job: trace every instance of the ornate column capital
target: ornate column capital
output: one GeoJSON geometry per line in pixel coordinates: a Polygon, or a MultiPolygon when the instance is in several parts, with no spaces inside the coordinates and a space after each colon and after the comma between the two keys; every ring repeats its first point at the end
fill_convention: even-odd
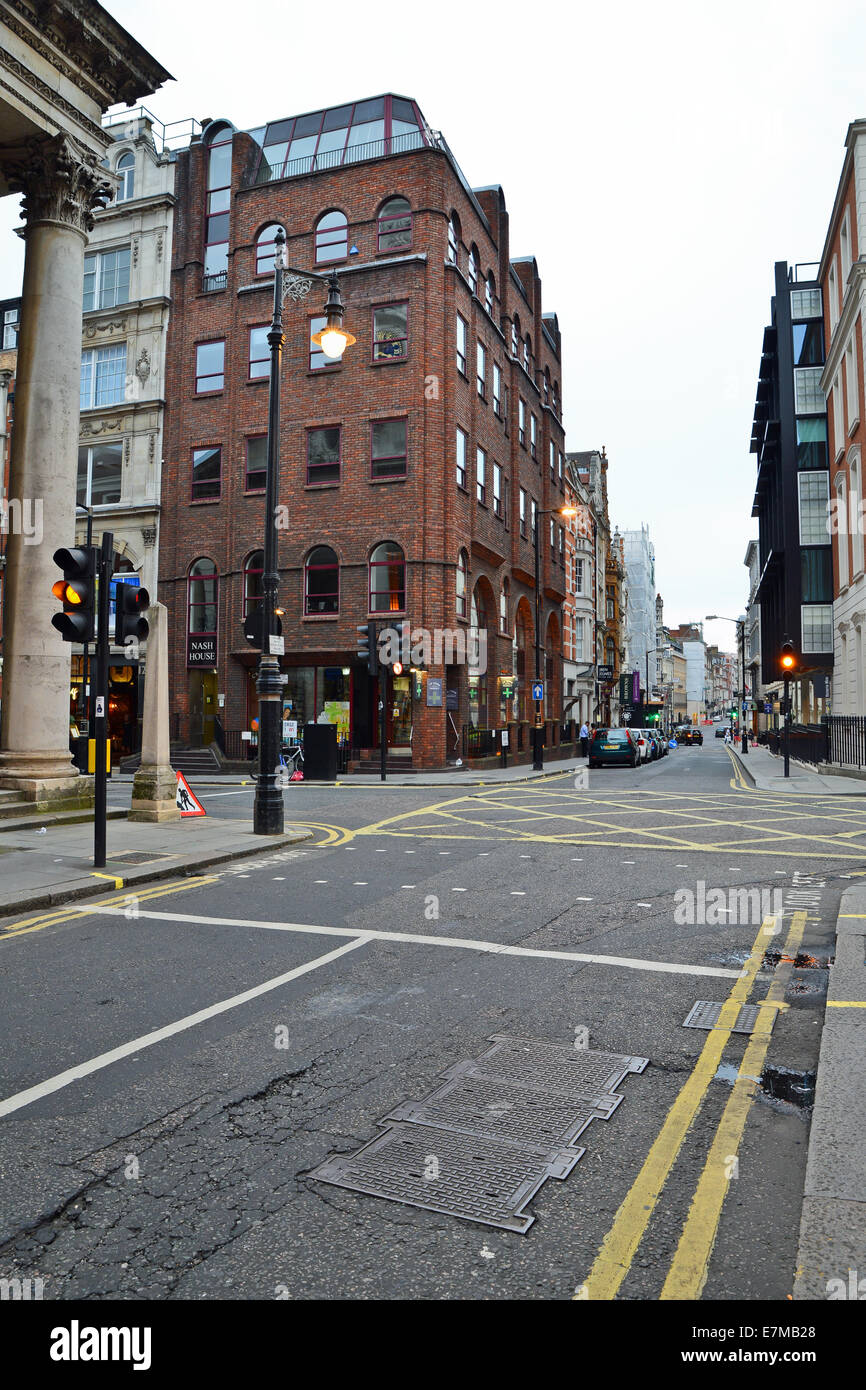
{"type": "Polygon", "coordinates": [[[87,235],[94,226],[93,211],[104,207],[114,197],[114,184],[109,173],[99,162],[95,154],[66,133],[61,132],[45,142],[30,142],[22,159],[8,167],[8,180],[11,191],[23,193],[22,214],[28,227],[41,222],[61,223],[87,235]]]}

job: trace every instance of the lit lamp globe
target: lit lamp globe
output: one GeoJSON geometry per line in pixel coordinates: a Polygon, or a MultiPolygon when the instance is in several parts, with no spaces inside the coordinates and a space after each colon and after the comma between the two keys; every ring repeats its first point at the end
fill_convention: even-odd
{"type": "Polygon", "coordinates": [[[329,324],[323,330],[312,337],[312,342],[318,346],[326,357],[333,360],[339,359],[346,348],[357,342],[355,337],[345,331],[339,323],[329,324]]]}

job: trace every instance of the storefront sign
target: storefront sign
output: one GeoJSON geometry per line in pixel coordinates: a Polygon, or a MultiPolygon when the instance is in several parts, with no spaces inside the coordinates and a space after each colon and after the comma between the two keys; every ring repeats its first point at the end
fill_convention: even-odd
{"type": "Polygon", "coordinates": [[[443,679],[428,677],[427,682],[426,703],[428,707],[432,707],[441,708],[443,703],[443,679]]]}
{"type": "Polygon", "coordinates": [[[446,710],[457,710],[459,707],[459,691],[455,688],[446,688],[446,710]]]}
{"type": "Polygon", "coordinates": [[[613,681],[613,670],[612,665],[602,664],[597,667],[597,678],[600,683],[609,683],[613,681]]]}
{"type": "Polygon", "coordinates": [[[217,638],[215,633],[211,635],[188,635],[187,662],[187,667],[212,667],[217,665],[217,638]]]}

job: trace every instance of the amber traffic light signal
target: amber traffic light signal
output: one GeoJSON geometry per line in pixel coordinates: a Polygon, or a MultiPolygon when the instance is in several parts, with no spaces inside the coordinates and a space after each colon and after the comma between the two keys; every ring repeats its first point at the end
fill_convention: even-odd
{"type": "Polygon", "coordinates": [[[797,660],[793,644],[790,640],[783,642],[780,657],[780,665],[783,675],[790,675],[795,672],[797,665],[797,660]]]}
{"type": "Polygon", "coordinates": [[[63,578],[56,581],[52,587],[52,595],[63,603],[63,612],[52,616],[52,624],[61,634],[64,641],[72,643],[88,643],[94,640],[95,629],[96,573],[97,551],[92,547],[63,548],[54,552],[53,559],[63,572],[63,578]]]}

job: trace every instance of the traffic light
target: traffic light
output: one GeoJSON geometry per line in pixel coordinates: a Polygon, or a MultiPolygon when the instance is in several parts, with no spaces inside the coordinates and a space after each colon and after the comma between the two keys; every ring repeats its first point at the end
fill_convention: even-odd
{"type": "Polygon", "coordinates": [[[374,677],[378,672],[377,629],[375,621],[357,625],[358,638],[357,647],[357,655],[365,663],[369,674],[374,677]]]}
{"type": "Polygon", "coordinates": [[[792,674],[796,671],[797,661],[793,643],[787,639],[782,645],[780,659],[780,665],[783,675],[788,676],[792,674]]]}
{"type": "Polygon", "coordinates": [[[150,605],[149,593],[144,588],[117,581],[116,588],[114,643],[122,647],[132,639],[136,642],[146,639],[149,631],[149,624],[143,615],[150,605]]]}
{"type": "Polygon", "coordinates": [[[63,603],[63,612],[52,616],[52,624],[61,634],[64,642],[87,643],[94,641],[96,604],[96,572],[97,552],[94,547],[80,547],[71,549],[63,548],[54,552],[53,561],[62,569],[64,577],[53,584],[51,593],[63,603]]]}

